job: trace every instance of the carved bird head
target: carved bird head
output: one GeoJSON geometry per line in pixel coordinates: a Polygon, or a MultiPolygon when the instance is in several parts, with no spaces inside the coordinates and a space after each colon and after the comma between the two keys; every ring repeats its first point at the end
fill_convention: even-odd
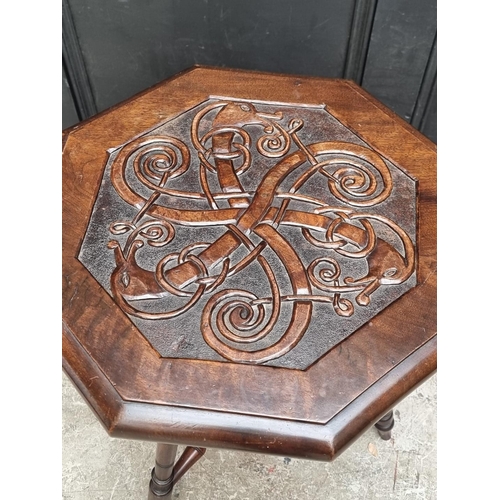
{"type": "Polygon", "coordinates": [[[135,255],[138,249],[143,246],[142,241],[135,240],[130,249],[129,254],[125,257],[118,242],[112,239],[108,244],[108,248],[113,249],[115,255],[116,267],[111,276],[111,285],[114,296],[118,293],[126,299],[132,301],[153,298],[159,298],[168,294],[157,282],[155,278],[155,273],[145,270],[138,265],[135,255]]]}
{"type": "Polygon", "coordinates": [[[217,115],[214,120],[213,123],[214,128],[233,127],[241,127],[254,124],[260,125],[267,127],[271,125],[270,121],[276,121],[282,118],[282,112],[268,113],[258,112],[253,104],[245,102],[229,102],[217,115]]]}

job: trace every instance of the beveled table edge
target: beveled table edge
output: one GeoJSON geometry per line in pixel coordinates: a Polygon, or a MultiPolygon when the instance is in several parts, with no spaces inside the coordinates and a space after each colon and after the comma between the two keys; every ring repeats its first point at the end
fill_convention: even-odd
{"type": "Polygon", "coordinates": [[[113,386],[90,357],[84,361],[71,355],[81,346],[69,330],[63,326],[63,370],[111,437],[245,451],[322,461],[330,461],[336,458],[370,427],[406,396],[433,375],[437,369],[437,335],[435,335],[366,390],[325,424],[286,420],[274,418],[147,403],[130,402],[123,400],[113,386]]]}

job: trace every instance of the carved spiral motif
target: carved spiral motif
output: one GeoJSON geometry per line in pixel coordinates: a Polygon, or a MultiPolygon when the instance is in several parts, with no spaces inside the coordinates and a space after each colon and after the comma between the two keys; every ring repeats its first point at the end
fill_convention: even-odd
{"type": "Polygon", "coordinates": [[[341,268],[339,264],[335,259],[327,257],[315,259],[309,266],[307,271],[310,281],[316,288],[333,294],[332,304],[336,313],[341,316],[348,317],[354,313],[354,307],[351,301],[345,298],[341,298],[339,291],[345,290],[349,292],[348,288],[340,285],[339,280],[341,273],[341,268]]]}
{"type": "Polygon", "coordinates": [[[188,169],[190,162],[190,154],[188,149],[184,143],[179,140],[172,137],[150,137],[134,151],[133,168],[138,179],[145,185],[153,190],[166,193],[168,191],[161,189],[165,186],[167,179],[177,177],[181,175],[188,169]]]}
{"type": "Polygon", "coordinates": [[[338,282],[341,272],[341,267],[335,259],[326,257],[316,259],[308,266],[308,275],[311,282],[316,288],[326,291],[330,291],[330,284],[332,283],[338,286],[338,282]],[[315,275],[317,272],[318,278],[315,275]],[[328,267],[324,267],[326,264],[328,267]]]}
{"type": "Polygon", "coordinates": [[[274,326],[277,315],[272,316],[266,320],[266,310],[264,305],[254,301],[258,301],[258,297],[252,293],[244,290],[223,290],[213,296],[206,306],[208,312],[211,317],[211,322],[215,322],[216,329],[220,336],[229,341],[246,344],[256,342],[268,335],[274,326]]]}
{"type": "Polygon", "coordinates": [[[366,206],[372,206],[382,202],[390,195],[392,188],[392,179],[388,167],[380,156],[367,148],[358,147],[361,151],[356,155],[345,154],[321,162],[321,173],[328,178],[328,185],[331,192],[338,199],[350,205],[359,207],[366,206]]]}
{"type": "Polygon", "coordinates": [[[276,124],[265,128],[264,131],[267,135],[261,136],[257,142],[257,151],[264,156],[272,158],[279,158],[285,155],[289,151],[291,144],[291,139],[289,133],[284,130],[283,128],[276,124]]]}
{"type": "Polygon", "coordinates": [[[286,343],[286,339],[282,338],[273,346],[262,348],[259,342],[272,332],[279,318],[281,309],[281,295],[271,268],[268,262],[260,256],[256,258],[267,277],[271,288],[271,298],[260,299],[253,293],[245,290],[233,289],[223,290],[213,295],[207,302],[203,310],[201,322],[202,326],[201,330],[206,343],[224,357],[231,360],[239,360],[247,362],[262,362],[265,358],[270,359],[281,355],[281,344],[286,343]],[[230,344],[254,344],[251,349],[242,350],[230,344]],[[274,348],[279,343],[278,350],[274,348]]]}
{"type": "Polygon", "coordinates": [[[149,245],[156,247],[164,246],[174,239],[175,233],[174,226],[166,221],[152,221],[142,225],[139,229],[139,235],[146,239],[149,245]]]}
{"type": "Polygon", "coordinates": [[[145,222],[137,227],[134,224],[126,222],[116,222],[110,225],[110,232],[115,235],[120,235],[132,231],[128,238],[128,241],[133,241],[140,237],[147,241],[148,244],[155,247],[160,247],[166,245],[174,239],[175,235],[175,230],[173,225],[167,221],[158,219],[154,219],[145,222]]]}

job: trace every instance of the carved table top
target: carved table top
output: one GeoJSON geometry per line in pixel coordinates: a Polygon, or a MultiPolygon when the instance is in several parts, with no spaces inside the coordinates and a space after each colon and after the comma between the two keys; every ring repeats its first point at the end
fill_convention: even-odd
{"type": "Polygon", "coordinates": [[[436,299],[435,200],[435,146],[351,82],[204,68],[194,68],[66,132],[63,155],[63,366],[112,435],[186,444],[238,448],[330,460],[364,429],[435,370],[436,299]]]}

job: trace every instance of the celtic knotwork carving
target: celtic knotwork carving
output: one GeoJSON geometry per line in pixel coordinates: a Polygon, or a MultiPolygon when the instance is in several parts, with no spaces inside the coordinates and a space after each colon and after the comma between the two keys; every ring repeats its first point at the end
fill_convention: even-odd
{"type": "MultiPolygon", "coordinates": [[[[340,255],[355,259],[366,259],[368,266],[368,274],[358,279],[346,276],[342,285],[339,281],[340,268],[336,261],[331,258],[318,259],[310,265],[308,272],[312,283],[318,288],[338,295],[344,293],[360,291],[355,300],[361,305],[366,305],[370,303],[370,295],[381,285],[398,284],[404,282],[413,271],[414,263],[414,250],[412,242],[408,236],[399,226],[389,219],[379,215],[340,210],[329,207],[325,207],[314,211],[323,214],[329,212],[339,216],[332,221],[325,233],[325,240],[320,240],[313,237],[307,228],[303,228],[303,233],[307,240],[314,245],[324,248],[329,248],[340,255]],[[377,237],[370,220],[382,222],[399,237],[404,248],[404,255],[400,254],[392,245],[377,237]],[[335,271],[323,271],[320,275],[320,281],[315,277],[314,272],[316,266],[322,262],[327,262],[334,267],[335,271]],[[358,221],[360,225],[356,225],[353,221],[358,221]]],[[[337,313],[350,316],[354,312],[348,301],[343,303],[347,308],[337,313]]]]}
{"type": "Polygon", "coordinates": [[[108,246],[114,253],[115,267],[110,278],[110,289],[118,304],[129,316],[146,320],[176,320],[196,310],[199,316],[200,334],[208,346],[229,361],[247,363],[262,363],[279,358],[297,346],[310,325],[315,303],[330,304],[334,316],[350,322],[360,308],[369,308],[378,289],[402,284],[414,273],[415,251],[412,239],[399,223],[380,210],[390,198],[394,188],[393,175],[387,163],[378,153],[364,145],[331,137],[310,141],[314,125],[286,110],[260,109],[259,103],[231,100],[213,100],[193,112],[189,133],[177,136],[154,133],[135,139],[116,152],[111,164],[110,177],[115,192],[135,212],[132,217],[116,217],[107,225],[111,236],[108,246]],[[211,240],[193,236],[199,229],[218,229],[211,240]],[[297,249],[297,244],[310,248],[311,257],[297,249]],[[286,235],[295,230],[294,242],[286,235]]]}

